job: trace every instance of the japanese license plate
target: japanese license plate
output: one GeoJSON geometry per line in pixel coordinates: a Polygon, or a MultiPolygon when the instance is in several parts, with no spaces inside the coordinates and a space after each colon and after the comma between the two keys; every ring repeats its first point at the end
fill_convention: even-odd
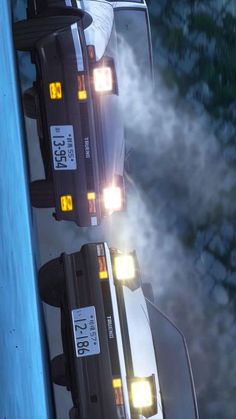
{"type": "Polygon", "coordinates": [[[97,324],[95,306],[88,306],[86,307],[72,310],[72,319],[74,335],[75,347],[77,357],[84,357],[99,354],[100,352],[100,348],[98,332],[97,324]]]}
{"type": "Polygon", "coordinates": [[[72,125],[60,125],[56,126],[50,126],[51,141],[52,147],[53,160],[54,170],[76,170],[77,168],[75,149],[74,140],[74,133],[72,125]]]}

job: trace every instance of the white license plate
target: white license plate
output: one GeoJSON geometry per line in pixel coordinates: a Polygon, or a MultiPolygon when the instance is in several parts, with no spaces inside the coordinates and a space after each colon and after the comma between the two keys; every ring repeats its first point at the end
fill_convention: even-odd
{"type": "Polygon", "coordinates": [[[77,168],[75,149],[74,140],[74,133],[72,125],[60,125],[56,126],[50,126],[51,142],[52,146],[53,160],[54,170],[76,170],[77,168]]]}
{"type": "Polygon", "coordinates": [[[99,354],[100,352],[100,348],[98,332],[97,324],[95,306],[88,306],[86,307],[72,310],[72,319],[74,334],[75,348],[77,357],[84,357],[99,354]]]}

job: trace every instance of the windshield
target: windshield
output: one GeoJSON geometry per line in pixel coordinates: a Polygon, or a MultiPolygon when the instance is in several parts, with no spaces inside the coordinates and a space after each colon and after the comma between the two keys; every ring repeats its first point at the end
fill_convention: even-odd
{"type": "Polygon", "coordinates": [[[125,39],[125,40],[133,50],[136,62],[142,71],[148,76],[152,76],[152,65],[151,48],[149,28],[148,19],[147,14],[145,10],[131,9],[115,9],[115,20],[116,30],[119,35],[125,39]]]}
{"type": "Polygon", "coordinates": [[[163,407],[166,419],[198,419],[198,415],[194,387],[187,349],[183,335],[179,331],[153,304],[146,300],[156,355],[157,360],[160,386],[161,390],[163,407]]]}

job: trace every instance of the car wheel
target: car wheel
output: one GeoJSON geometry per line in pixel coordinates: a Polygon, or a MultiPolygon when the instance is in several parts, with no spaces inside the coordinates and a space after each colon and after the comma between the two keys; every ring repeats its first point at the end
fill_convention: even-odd
{"type": "Polygon", "coordinates": [[[15,47],[18,50],[25,51],[29,51],[33,50],[37,41],[42,38],[49,35],[53,32],[71,25],[80,19],[79,15],[73,16],[65,15],[63,16],[49,16],[37,17],[30,19],[26,20],[18,21],[13,24],[13,32],[15,47]]]}
{"type": "Polygon", "coordinates": [[[28,89],[23,93],[23,100],[24,114],[28,117],[32,119],[36,119],[37,117],[36,98],[36,89],[33,87],[32,87],[28,89]]]}
{"type": "Polygon", "coordinates": [[[39,291],[41,299],[46,303],[52,306],[59,307],[61,306],[64,292],[64,272],[60,257],[50,261],[42,266],[39,271],[39,275],[38,279],[39,283],[39,291]]]}
{"type": "Polygon", "coordinates": [[[51,368],[52,380],[55,384],[66,387],[68,385],[68,381],[66,369],[66,362],[64,354],[59,354],[61,355],[58,355],[51,360],[51,368]]]}
{"type": "Polygon", "coordinates": [[[69,419],[79,419],[79,410],[77,408],[73,407],[69,412],[69,419]]]}
{"type": "Polygon", "coordinates": [[[52,182],[48,180],[38,180],[30,183],[30,195],[32,206],[38,208],[50,208],[55,207],[55,202],[52,182]]]}
{"type": "Polygon", "coordinates": [[[143,293],[146,298],[150,301],[154,303],[155,301],[153,289],[151,284],[149,283],[143,283],[142,286],[143,293]]]}
{"type": "Polygon", "coordinates": [[[54,16],[74,16],[78,18],[82,19],[83,24],[83,28],[86,29],[92,22],[92,17],[87,12],[76,7],[70,7],[60,6],[58,7],[50,6],[47,8],[39,14],[37,15],[41,17],[47,16],[45,17],[54,16]]]}

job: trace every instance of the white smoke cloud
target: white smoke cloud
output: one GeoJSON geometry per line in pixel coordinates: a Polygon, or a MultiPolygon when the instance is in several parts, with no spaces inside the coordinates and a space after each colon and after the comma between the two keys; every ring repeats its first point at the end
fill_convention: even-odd
{"type": "Polygon", "coordinates": [[[206,114],[197,115],[193,108],[181,101],[177,93],[168,91],[162,84],[160,77],[156,77],[155,89],[150,81],[140,72],[131,49],[121,40],[122,44],[120,65],[121,85],[120,89],[125,121],[130,133],[128,145],[136,150],[135,158],[139,157],[139,174],[136,178],[147,187],[147,196],[152,195],[153,200],[164,202],[171,206],[175,205],[178,212],[188,216],[192,222],[202,219],[219,204],[225,207],[229,204],[221,197],[227,183],[230,190],[232,174],[222,157],[222,152],[214,135],[214,127],[206,114]]]}
{"type": "Polygon", "coordinates": [[[202,252],[200,248],[194,250],[184,247],[178,238],[176,226],[180,226],[184,219],[190,221],[194,227],[213,214],[218,206],[222,205],[226,213],[234,211],[235,205],[223,200],[222,192],[232,185],[233,172],[226,164],[217,141],[213,133],[213,126],[208,116],[188,108],[178,97],[177,92],[170,92],[162,86],[161,78],[157,77],[155,89],[139,70],[131,50],[123,44],[120,69],[122,87],[120,89],[125,120],[129,130],[128,144],[135,149],[133,178],[137,181],[136,191],[132,186],[128,197],[129,203],[127,213],[119,227],[120,233],[113,229],[111,236],[113,240],[122,234],[124,244],[126,238],[136,248],[144,276],[152,282],[157,302],[161,309],[175,321],[185,334],[189,346],[200,409],[200,417],[209,419],[214,417],[231,419],[235,418],[235,403],[232,395],[235,389],[235,374],[234,359],[236,354],[235,343],[235,317],[232,306],[223,287],[215,284],[209,274],[206,278],[198,272],[195,265],[196,253],[202,252]]]}

